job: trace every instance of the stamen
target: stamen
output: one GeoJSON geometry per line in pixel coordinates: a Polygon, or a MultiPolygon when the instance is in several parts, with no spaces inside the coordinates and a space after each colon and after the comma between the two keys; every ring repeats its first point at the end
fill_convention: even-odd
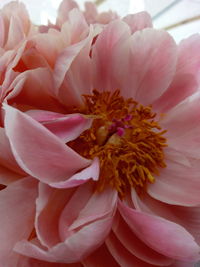
{"type": "Polygon", "coordinates": [[[124,99],[120,94],[119,89],[114,92],[99,92],[95,89],[92,95],[84,95],[85,101],[84,113],[94,117],[93,125],[90,129],[86,131],[77,139],[68,144],[84,157],[91,158],[98,157],[100,161],[100,177],[97,183],[97,190],[102,191],[106,186],[110,185],[118,191],[122,198],[132,186],[139,192],[146,189],[149,183],[155,183],[155,175],[159,175],[160,169],[166,167],[164,160],[164,153],[163,149],[167,146],[166,141],[163,135],[166,131],[161,129],[160,125],[155,120],[157,114],[152,112],[151,106],[144,107],[132,99],[124,99]]]}

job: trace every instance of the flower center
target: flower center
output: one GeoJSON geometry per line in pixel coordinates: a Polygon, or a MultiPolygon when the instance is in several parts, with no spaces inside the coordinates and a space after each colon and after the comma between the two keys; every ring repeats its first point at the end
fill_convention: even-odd
{"type": "Polygon", "coordinates": [[[84,132],[76,140],[69,143],[72,148],[83,156],[91,159],[98,157],[100,161],[100,177],[97,183],[97,190],[102,191],[106,186],[110,185],[118,191],[122,198],[131,187],[136,189],[139,194],[141,190],[146,190],[148,183],[153,183],[155,179],[154,175],[159,175],[159,169],[166,167],[164,160],[164,154],[163,149],[167,146],[166,139],[162,135],[167,131],[162,129],[155,120],[156,114],[152,112],[152,108],[149,106],[144,107],[132,99],[125,99],[120,95],[120,91],[116,90],[114,93],[108,92],[99,92],[94,90],[92,95],[84,95],[85,103],[84,109],[82,113],[92,116],[94,118],[92,127],[84,132]]]}

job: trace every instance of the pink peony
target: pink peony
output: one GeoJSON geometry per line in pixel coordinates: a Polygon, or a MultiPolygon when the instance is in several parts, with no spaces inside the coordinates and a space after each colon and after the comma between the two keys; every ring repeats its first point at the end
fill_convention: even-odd
{"type": "Polygon", "coordinates": [[[200,209],[199,153],[200,149],[199,130],[199,86],[200,56],[198,52],[200,44],[199,34],[182,41],[178,47],[167,32],[151,29],[152,25],[148,14],[142,13],[128,16],[122,19],[111,19],[104,25],[95,19],[92,23],[86,18],[72,1],[66,2],[73,5],[65,19],[60,13],[60,23],[44,32],[36,32],[19,42],[19,46],[11,49],[15,56],[1,64],[4,70],[1,80],[2,126],[0,130],[0,181],[1,187],[0,200],[0,263],[6,267],[65,267],[87,267],[126,266],[148,267],[152,266],[191,267],[200,259],[200,209]]]}

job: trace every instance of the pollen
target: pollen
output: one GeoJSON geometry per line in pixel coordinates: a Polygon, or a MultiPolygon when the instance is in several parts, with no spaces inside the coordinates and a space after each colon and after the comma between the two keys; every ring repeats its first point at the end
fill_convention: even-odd
{"type": "Polygon", "coordinates": [[[97,191],[102,192],[106,186],[110,186],[117,190],[120,196],[124,197],[129,190],[133,187],[139,193],[147,189],[148,183],[155,183],[155,176],[159,175],[160,169],[166,167],[164,159],[164,148],[167,146],[166,139],[163,135],[167,131],[161,128],[156,120],[157,114],[153,112],[151,106],[145,106],[141,105],[131,98],[125,99],[121,96],[119,90],[112,92],[99,92],[95,89],[92,95],[84,95],[85,104],[82,113],[93,117],[93,122],[92,127],[84,132],[75,140],[69,143],[71,147],[84,157],[91,159],[98,157],[100,161],[100,176],[96,185],[97,191]]]}

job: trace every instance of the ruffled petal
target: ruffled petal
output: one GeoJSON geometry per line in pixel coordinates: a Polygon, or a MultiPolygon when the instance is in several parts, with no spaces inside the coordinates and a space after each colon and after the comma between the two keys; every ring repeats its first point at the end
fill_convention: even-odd
{"type": "Polygon", "coordinates": [[[144,262],[137,258],[127,250],[126,249],[120,242],[115,235],[111,232],[106,240],[106,244],[108,249],[113,257],[119,264],[121,266],[128,266],[146,267],[151,267],[156,266],[144,262]]]}
{"type": "Polygon", "coordinates": [[[176,72],[175,76],[172,83],[165,93],[154,103],[154,107],[161,112],[166,112],[182,101],[187,97],[193,94],[198,89],[200,80],[199,78],[200,68],[200,57],[198,52],[200,44],[200,35],[196,34],[184,40],[179,44],[178,49],[178,58],[176,72]]]}
{"type": "Polygon", "coordinates": [[[156,99],[160,97],[170,84],[173,78],[175,72],[177,57],[177,47],[174,41],[170,35],[164,31],[160,31],[148,28],[135,32],[131,37],[120,43],[112,50],[112,67],[114,75],[114,79],[117,85],[115,89],[120,88],[123,96],[133,98],[140,103],[147,105],[152,104],[156,99]]]}
{"type": "Polygon", "coordinates": [[[56,24],[57,25],[61,27],[64,22],[68,19],[69,13],[72,9],[77,8],[78,8],[78,7],[77,3],[73,0],[63,0],[58,9],[58,12],[56,24]]]}
{"type": "Polygon", "coordinates": [[[85,226],[65,240],[65,242],[60,243],[48,250],[48,251],[44,250],[33,244],[24,240],[25,241],[18,242],[15,246],[15,251],[22,254],[35,258],[52,262],[72,263],[75,262],[80,261],[85,258],[101,245],[103,241],[108,234],[110,230],[112,222],[112,218],[107,217],[93,222],[85,226]]]}
{"type": "Polygon", "coordinates": [[[123,18],[123,21],[127,23],[131,29],[131,33],[133,33],[137,31],[141,30],[145,28],[151,28],[152,26],[152,22],[151,17],[148,12],[142,11],[144,12],[135,13],[137,14],[132,14],[128,15],[123,18]]]}
{"type": "Polygon", "coordinates": [[[48,68],[38,68],[37,69],[31,70],[26,71],[18,75],[17,77],[10,86],[11,91],[5,99],[10,103],[17,103],[17,105],[23,105],[27,106],[27,105],[43,109],[44,108],[48,110],[60,110],[58,102],[53,97],[53,76],[48,68]],[[43,82],[45,79],[45,83],[43,82]]]}
{"type": "Polygon", "coordinates": [[[121,243],[125,249],[129,251],[131,254],[135,256],[142,261],[156,266],[168,266],[173,260],[165,256],[160,254],[154,250],[152,249],[140,240],[130,228],[120,215],[114,220],[114,222],[112,228],[113,231],[116,237],[121,243]]]}
{"type": "Polygon", "coordinates": [[[6,133],[9,139],[13,153],[18,163],[21,167],[23,169],[32,176],[36,177],[40,180],[46,182],[57,182],[61,180],[65,180],[81,169],[89,165],[90,161],[83,158],[67,146],[60,140],[43,126],[27,115],[9,106],[5,105],[5,123],[6,133]]]}
{"type": "Polygon", "coordinates": [[[0,191],[0,214],[1,212],[0,225],[1,229],[0,234],[1,245],[0,254],[0,261],[3,266],[8,266],[7,264],[11,264],[8,267],[15,266],[17,258],[16,254],[13,250],[15,243],[25,238],[29,239],[28,238],[33,228],[35,207],[35,202],[37,195],[37,181],[32,178],[25,178],[11,184],[5,189],[0,191]]]}
{"type": "Polygon", "coordinates": [[[193,236],[188,232],[181,226],[177,224],[157,216],[152,215],[132,209],[128,207],[121,202],[119,202],[119,209],[122,216],[126,222],[129,226],[141,240],[153,249],[162,254],[168,257],[179,260],[185,261],[189,261],[193,262],[200,259],[200,248],[194,240],[193,236]],[[159,232],[159,235],[155,234],[159,232]]]}
{"type": "Polygon", "coordinates": [[[199,206],[193,207],[187,207],[175,205],[170,205],[162,202],[153,198],[147,194],[143,194],[142,198],[141,198],[136,194],[135,190],[132,190],[132,198],[135,208],[140,211],[159,216],[166,219],[181,225],[189,232],[192,234],[195,239],[195,240],[200,246],[200,235],[199,231],[200,217],[200,212],[199,214],[200,209],[199,206]]]}
{"type": "Polygon", "coordinates": [[[117,201],[117,194],[114,190],[109,189],[100,194],[98,192],[94,192],[94,183],[88,183],[76,189],[62,190],[54,189],[44,184],[40,184],[39,191],[39,197],[37,200],[37,204],[36,229],[38,238],[41,242],[42,246],[29,242],[25,241],[18,243],[16,247],[17,251],[27,256],[53,262],[59,262],[68,263],[80,261],[82,258],[87,256],[100,246],[103,243],[111,228],[113,218],[117,201]]]}
{"type": "Polygon", "coordinates": [[[112,75],[114,64],[114,60],[115,54],[114,56],[113,50],[117,44],[121,44],[123,40],[127,39],[130,35],[130,29],[126,23],[122,21],[117,20],[108,24],[104,29],[98,36],[92,49],[92,53],[91,54],[92,58],[93,70],[93,89],[97,89],[99,91],[104,91],[108,90],[111,91],[116,90],[121,87],[116,87],[115,81],[116,80],[112,79],[113,73],[112,75]]]}

